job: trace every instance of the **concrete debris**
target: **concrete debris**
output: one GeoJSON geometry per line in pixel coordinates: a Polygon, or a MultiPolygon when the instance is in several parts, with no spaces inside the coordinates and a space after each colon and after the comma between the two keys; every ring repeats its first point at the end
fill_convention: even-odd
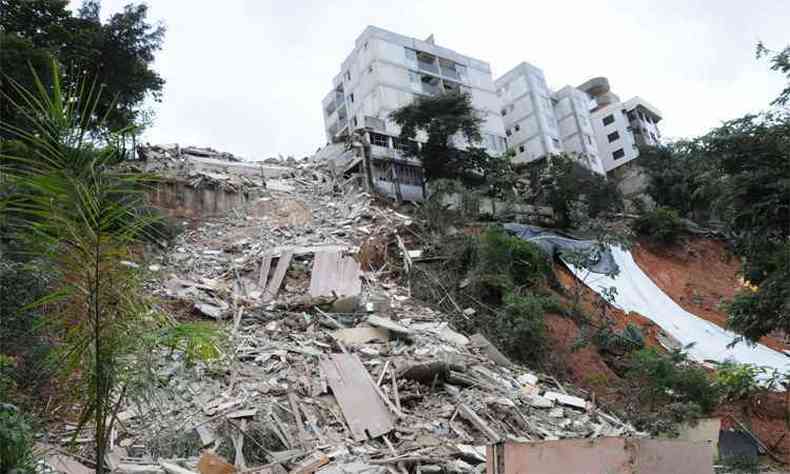
{"type": "Polygon", "coordinates": [[[558,386],[547,377],[512,363],[480,333],[468,338],[451,328],[442,314],[414,300],[391,269],[419,255],[404,249],[411,218],[374,202],[357,181],[334,173],[321,162],[289,161],[246,162],[212,150],[171,146],[138,149],[144,168],[183,181],[200,174],[202,186],[210,184],[208,178],[223,183],[241,183],[251,193],[241,207],[190,224],[164,253],[145,263],[157,267],[145,285],[177,319],[204,316],[232,334],[219,362],[193,362],[177,349],[151,354],[146,366],[157,380],[148,396],[128,399],[118,410],[123,415],[114,443],[127,447],[129,456],[121,459],[124,472],[175,472],[180,468],[204,474],[309,472],[336,473],[479,472],[486,457],[480,447],[493,442],[632,436],[643,436],[630,425],[587,404],[583,394],[565,386],[570,394],[551,392],[558,386]],[[265,185],[276,178],[276,186],[265,185]]]}

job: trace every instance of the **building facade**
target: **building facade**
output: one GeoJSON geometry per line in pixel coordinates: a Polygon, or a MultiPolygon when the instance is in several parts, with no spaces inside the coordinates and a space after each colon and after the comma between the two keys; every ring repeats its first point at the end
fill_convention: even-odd
{"type": "Polygon", "coordinates": [[[548,87],[542,70],[526,62],[522,62],[495,81],[498,96],[501,101],[501,112],[509,147],[515,154],[513,161],[517,163],[527,163],[548,155],[562,152],[563,148],[557,121],[554,112],[551,92],[548,87]]]}
{"type": "MultiPolygon", "coordinates": [[[[502,155],[508,148],[514,153],[513,162],[526,163],[559,153],[569,153],[594,172],[605,174],[638,157],[638,146],[657,144],[660,139],[657,123],[662,119],[660,111],[638,96],[623,102],[610,89],[608,79],[600,77],[592,79],[578,87],[566,86],[556,91],[549,89],[543,70],[524,61],[494,81],[489,63],[434,44],[433,35],[425,40],[409,37],[369,25],[356,40],[354,48],[342,64],[339,73],[333,79],[331,89],[322,102],[327,142],[337,142],[353,134],[363,134],[370,145],[371,175],[377,190],[406,199],[421,198],[424,192],[422,171],[417,161],[406,157],[405,151],[418,146],[426,137],[419,134],[415,143],[399,139],[400,129],[389,117],[390,113],[421,96],[430,96],[455,91],[469,94],[473,105],[482,115],[482,145],[493,155],[502,155]]],[[[350,167],[359,162],[350,159],[350,167]]],[[[458,142],[460,149],[467,144],[458,142]]]]}
{"type": "Polygon", "coordinates": [[[390,112],[410,103],[418,96],[429,96],[455,91],[470,94],[473,106],[484,116],[481,131],[484,140],[480,145],[496,156],[506,151],[504,126],[489,64],[435,44],[432,37],[423,41],[369,25],[357,39],[353,50],[341,65],[341,71],[333,80],[332,90],[322,100],[326,135],[329,142],[336,141],[358,129],[367,136],[370,145],[375,185],[386,192],[396,183],[403,195],[422,191],[422,174],[414,161],[404,158],[403,153],[408,147],[418,146],[425,136],[417,136],[417,143],[408,143],[399,139],[400,129],[389,117],[390,112]]]}
{"type": "Polygon", "coordinates": [[[657,124],[662,118],[662,112],[640,97],[634,97],[624,102],[615,94],[611,92],[608,79],[601,77],[589,80],[577,88],[587,94],[593,101],[590,114],[599,153],[605,173],[607,173],[636,159],[639,155],[638,146],[658,145],[661,137],[657,124]]]}
{"type": "Polygon", "coordinates": [[[563,151],[577,156],[586,167],[599,174],[605,174],[604,165],[599,153],[595,129],[590,111],[590,98],[585,92],[570,86],[566,86],[553,94],[554,112],[558,122],[561,140],[563,145],[563,151]]]}

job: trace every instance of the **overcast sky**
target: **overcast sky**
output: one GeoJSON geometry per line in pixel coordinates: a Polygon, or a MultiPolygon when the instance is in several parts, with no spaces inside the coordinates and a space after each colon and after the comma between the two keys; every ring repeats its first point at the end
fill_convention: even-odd
{"type": "MultiPolygon", "coordinates": [[[[212,147],[256,160],[279,154],[303,157],[325,143],[321,101],[358,35],[370,24],[422,39],[433,33],[437,44],[491,63],[495,78],[524,60],[544,69],[549,86],[555,90],[567,84],[577,85],[594,76],[608,76],[614,92],[624,100],[637,94],[663,111],[664,119],[659,125],[665,137],[687,137],[703,133],[724,120],[763,108],[782,90],[782,78],[753,56],[758,39],[775,49],[790,43],[790,1],[786,0],[520,1],[423,1],[192,0],[148,0],[151,18],[167,25],[163,51],[159,51],[155,67],[166,81],[162,104],[154,104],[155,126],[144,137],[154,143],[172,142],[212,147]]],[[[119,9],[130,0],[104,0],[103,17],[119,9]]]]}

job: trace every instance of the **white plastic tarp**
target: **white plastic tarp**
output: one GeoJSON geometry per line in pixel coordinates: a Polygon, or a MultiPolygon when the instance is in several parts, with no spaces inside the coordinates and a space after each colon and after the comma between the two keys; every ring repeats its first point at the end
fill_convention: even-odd
{"type": "Polygon", "coordinates": [[[745,363],[772,368],[784,373],[790,372],[790,357],[761,344],[749,345],[743,341],[732,347],[727,347],[737,335],[684,310],[660,289],[654,283],[636,264],[630,252],[614,247],[610,250],[621,272],[614,278],[601,274],[593,273],[568,265],[572,272],[590,288],[600,294],[605,288],[615,287],[618,292],[614,300],[614,305],[626,312],[636,312],[650,319],[684,346],[695,343],[687,352],[690,358],[699,362],[708,361],[723,362],[728,359],[740,363],[745,363]]]}

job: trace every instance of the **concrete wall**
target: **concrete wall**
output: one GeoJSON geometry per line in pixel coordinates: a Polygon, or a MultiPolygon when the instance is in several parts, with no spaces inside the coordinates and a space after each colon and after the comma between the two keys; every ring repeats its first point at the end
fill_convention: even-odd
{"type": "Polygon", "coordinates": [[[713,463],[704,443],[645,439],[599,438],[594,440],[580,439],[526,443],[505,442],[489,446],[487,450],[487,474],[677,474],[682,473],[713,474],[713,463]]]}
{"type": "Polygon", "coordinates": [[[181,218],[200,218],[226,215],[236,209],[242,209],[247,204],[249,197],[246,193],[224,190],[208,186],[199,188],[195,188],[185,182],[176,180],[159,181],[148,194],[148,201],[150,205],[159,208],[169,216],[181,218]]]}

